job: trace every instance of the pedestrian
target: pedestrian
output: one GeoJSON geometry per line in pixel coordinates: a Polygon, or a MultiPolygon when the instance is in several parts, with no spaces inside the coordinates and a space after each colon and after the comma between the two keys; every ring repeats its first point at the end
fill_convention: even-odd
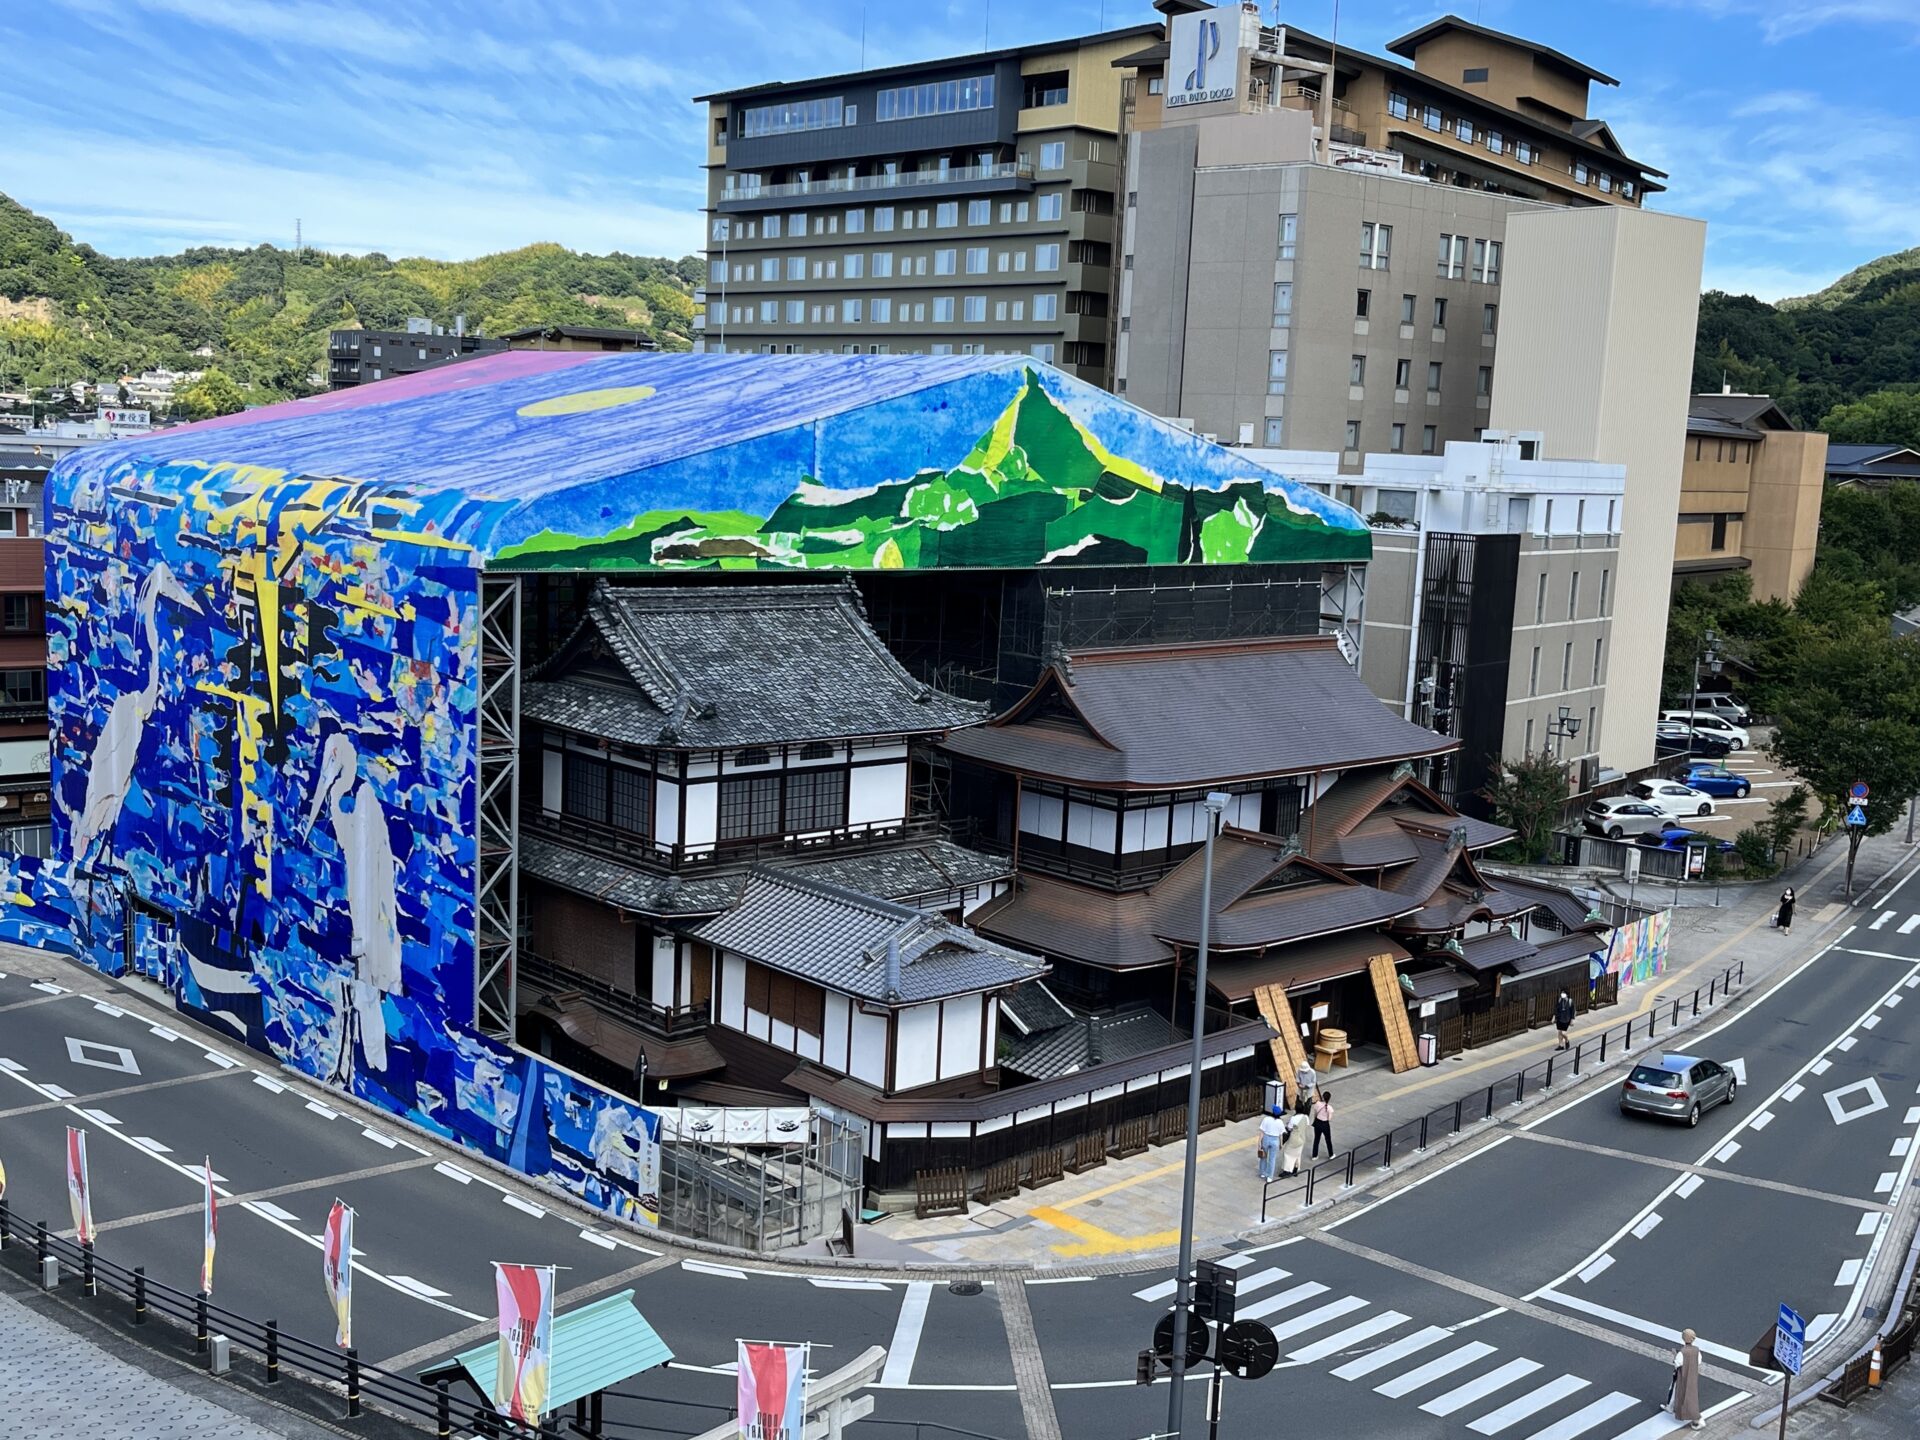
{"type": "Polygon", "coordinates": [[[1700,1352],[1696,1343],[1696,1333],[1690,1328],[1682,1331],[1680,1349],[1675,1352],[1673,1376],[1667,1408],[1677,1420],[1684,1422],[1692,1429],[1701,1429],[1704,1425],[1699,1396],[1700,1352]]]}
{"type": "Polygon", "coordinates": [[[1326,1144],[1329,1157],[1336,1153],[1331,1134],[1332,1111],[1329,1090],[1321,1088],[1311,1110],[1314,1140],[1312,1158],[1318,1159],[1322,1139],[1326,1144]]]}
{"type": "Polygon", "coordinates": [[[1793,888],[1788,885],[1781,895],[1776,920],[1777,926],[1782,934],[1790,933],[1796,901],[1793,888]]]}
{"type": "Polygon", "coordinates": [[[1289,1177],[1297,1174],[1300,1168],[1306,1143],[1307,1127],[1303,1117],[1291,1113],[1286,1120],[1286,1133],[1283,1141],[1281,1174],[1289,1177]]]}
{"type": "Polygon", "coordinates": [[[1557,1050],[1568,1050],[1571,1046],[1569,1031],[1574,1018],[1574,1006],[1569,994],[1564,989],[1560,992],[1554,1008],[1554,1021],[1557,1032],[1557,1050]]]}
{"type": "Polygon", "coordinates": [[[1280,1152],[1286,1129],[1282,1119],[1283,1111],[1280,1106],[1273,1106],[1260,1122],[1258,1143],[1259,1173],[1261,1180],[1268,1181],[1274,1179],[1279,1165],[1280,1152]]]}
{"type": "Polygon", "coordinates": [[[1304,1056],[1296,1071],[1295,1082],[1299,1095],[1310,1097],[1317,1088],[1317,1076],[1310,1058],[1304,1056]]]}

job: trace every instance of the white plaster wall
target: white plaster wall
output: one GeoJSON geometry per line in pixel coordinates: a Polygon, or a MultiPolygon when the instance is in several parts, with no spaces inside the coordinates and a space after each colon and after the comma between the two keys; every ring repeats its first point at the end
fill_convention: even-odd
{"type": "Polygon", "coordinates": [[[980,1067],[979,1043],[983,997],[978,994],[941,1002],[943,1010],[940,1051],[939,1077],[944,1080],[961,1075],[977,1073],[980,1067]]]}
{"type": "Polygon", "coordinates": [[[675,969],[676,943],[672,936],[655,935],[652,940],[651,997],[656,1003],[664,1005],[687,1003],[690,999],[690,977],[683,982],[677,994],[675,986],[675,969]]]}
{"type": "Polygon", "coordinates": [[[556,814],[561,812],[563,804],[563,755],[554,751],[544,751],[542,767],[542,807],[547,813],[556,814]]]}
{"type": "Polygon", "coordinates": [[[886,1079],[886,1063],[888,1040],[888,1025],[885,1016],[867,1014],[856,1007],[851,1010],[852,1026],[852,1072],[854,1077],[876,1086],[884,1087],[886,1079]]]}
{"type": "Polygon", "coordinates": [[[822,1063],[841,1073],[847,1057],[850,1001],[847,997],[828,991],[825,996],[822,1053],[822,1063]]]}
{"type": "Polygon", "coordinates": [[[686,812],[686,832],[682,838],[684,844],[690,847],[710,846],[716,841],[717,831],[718,785],[709,783],[688,786],[686,812]]]}
{"type": "Polygon", "coordinates": [[[904,1090],[934,1082],[938,1076],[937,1040],[939,1025],[938,1003],[906,1007],[896,1012],[895,1089],[904,1090]]]}
{"type": "Polygon", "coordinates": [[[1025,832],[1058,838],[1060,832],[1064,800],[1059,796],[1030,792],[1025,792],[1020,799],[1020,829],[1025,832]]]}
{"type": "Polygon", "coordinates": [[[905,818],[907,802],[907,765],[903,763],[852,769],[848,802],[848,820],[851,825],[873,825],[899,822],[905,818]]]}
{"type": "Polygon", "coordinates": [[[721,955],[721,1023],[742,1031],[747,1029],[744,1000],[744,962],[737,956],[721,955]]]}
{"type": "Polygon", "coordinates": [[[1067,808],[1067,843],[1111,854],[1114,847],[1116,826],[1118,818],[1117,812],[1077,802],[1069,802],[1067,808]]]}
{"type": "Polygon", "coordinates": [[[657,845],[663,848],[671,846],[679,841],[679,801],[680,787],[678,782],[664,779],[658,782],[655,789],[654,806],[654,833],[657,845]]]}

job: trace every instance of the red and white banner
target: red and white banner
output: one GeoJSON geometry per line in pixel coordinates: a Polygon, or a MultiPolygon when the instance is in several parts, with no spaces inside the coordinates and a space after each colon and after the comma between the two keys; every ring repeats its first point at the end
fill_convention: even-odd
{"type": "Polygon", "coordinates": [[[342,1349],[351,1347],[352,1232],[354,1211],[342,1202],[335,1200],[322,1233],[323,1277],[336,1318],[336,1345],[342,1349]]]}
{"type": "Polygon", "coordinates": [[[752,1342],[738,1341],[738,1423],[741,1440],[803,1440],[806,1408],[807,1345],[752,1342]]]}
{"type": "Polygon", "coordinates": [[[90,1204],[86,1152],[86,1136],[84,1131],[67,1126],[66,1175],[73,1226],[80,1244],[91,1245],[96,1237],[90,1204]]]}
{"type": "Polygon", "coordinates": [[[203,1163],[204,1193],[203,1205],[204,1233],[203,1258],[200,1289],[203,1295],[211,1296],[213,1289],[213,1273],[216,1245],[217,1223],[217,1201],[210,1161],[208,1156],[203,1163]]]}
{"type": "Polygon", "coordinates": [[[495,1263],[499,1309],[497,1363],[494,1404],[500,1415],[537,1426],[544,1413],[549,1392],[555,1267],[495,1263]]]}

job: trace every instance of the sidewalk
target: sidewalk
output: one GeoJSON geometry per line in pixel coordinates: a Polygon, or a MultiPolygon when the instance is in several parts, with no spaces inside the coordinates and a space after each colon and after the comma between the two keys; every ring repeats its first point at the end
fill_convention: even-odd
{"type": "MultiPolygon", "coordinates": [[[[998,1266],[1079,1267],[1169,1249],[1177,1244],[1184,1160],[1181,1146],[1167,1144],[991,1206],[971,1205],[967,1216],[891,1216],[859,1232],[860,1258],[998,1266]]],[[[1844,912],[1845,841],[1836,839],[1770,883],[1724,889],[1717,908],[1709,888],[1682,892],[1687,902],[1674,911],[1670,968],[1656,983],[1623,992],[1620,1004],[1582,1017],[1571,1033],[1577,1043],[1690,993],[1736,962],[1745,961],[1745,992],[1813,953],[1844,912]],[[1789,882],[1800,893],[1796,936],[1782,936],[1768,924],[1780,889],[1789,882]]],[[[1397,1077],[1386,1068],[1336,1073],[1327,1081],[1337,1107],[1333,1133],[1343,1152],[1471,1094],[1547,1057],[1555,1041],[1548,1026],[1397,1077]]],[[[1195,1226],[1196,1244],[1217,1243],[1261,1225],[1261,1190],[1255,1155],[1258,1120],[1248,1119],[1202,1135],[1195,1226]]],[[[1864,842],[1856,865],[1855,908],[1878,896],[1911,852],[1898,832],[1864,842]]],[[[1671,903],[1671,888],[1640,886],[1641,903],[1671,903]]],[[[1276,1200],[1276,1221],[1299,1213],[1298,1197],[1276,1200]]],[[[1913,901],[1920,908],[1920,880],[1913,901]]]]}

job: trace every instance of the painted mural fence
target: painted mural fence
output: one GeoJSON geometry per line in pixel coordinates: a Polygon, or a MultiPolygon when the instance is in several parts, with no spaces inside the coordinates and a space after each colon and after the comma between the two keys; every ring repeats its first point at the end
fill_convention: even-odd
{"type": "Polygon", "coordinates": [[[1660,909],[1614,929],[1606,952],[1605,972],[1615,976],[1622,987],[1644,984],[1659,977],[1664,971],[1668,957],[1672,930],[1672,911],[1660,909]]]}

